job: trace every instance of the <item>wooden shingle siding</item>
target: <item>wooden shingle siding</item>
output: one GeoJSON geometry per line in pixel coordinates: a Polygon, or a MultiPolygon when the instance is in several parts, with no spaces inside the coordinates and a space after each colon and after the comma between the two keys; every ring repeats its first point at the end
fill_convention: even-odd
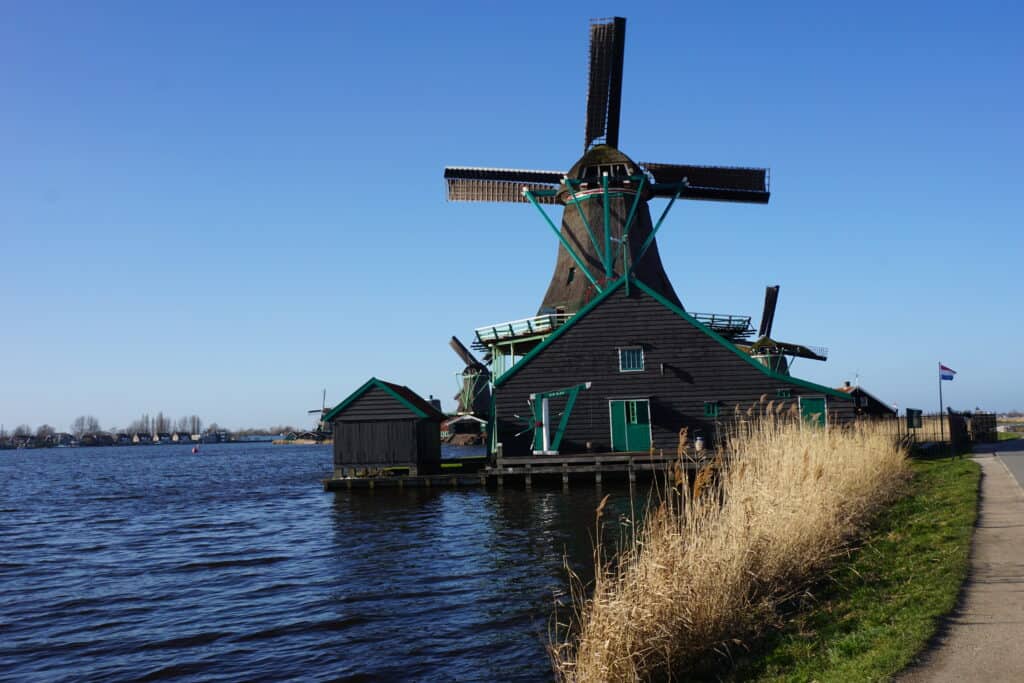
{"type": "MultiPolygon", "coordinates": [[[[737,405],[743,413],[763,396],[790,409],[803,396],[823,396],[822,391],[770,377],[635,286],[628,297],[622,287],[575,322],[539,354],[497,386],[495,396],[497,435],[506,455],[524,455],[531,451],[532,431],[529,427],[528,395],[591,381],[591,389],[580,393],[569,420],[560,451],[568,453],[590,451],[611,451],[609,401],[615,399],[649,399],[653,449],[675,452],[680,427],[689,427],[691,439],[697,429],[708,439],[713,438],[717,426],[733,419],[737,405]],[[644,370],[637,372],[619,372],[618,348],[638,346],[644,349],[644,370]],[[721,409],[718,420],[704,417],[704,402],[717,401],[721,409]],[[789,389],[790,399],[777,398],[778,389],[789,389]]],[[[829,420],[843,422],[853,419],[854,402],[828,394],[829,420]]],[[[553,399],[550,406],[553,422],[564,408],[564,399],[553,399]]]]}
{"type": "Polygon", "coordinates": [[[335,420],[345,422],[371,420],[411,419],[415,417],[406,406],[394,397],[379,387],[372,387],[352,402],[335,420]]]}
{"type": "Polygon", "coordinates": [[[368,466],[379,467],[405,465],[417,462],[417,426],[415,420],[393,421],[355,422],[336,421],[334,427],[334,462],[336,466],[368,466]]]}

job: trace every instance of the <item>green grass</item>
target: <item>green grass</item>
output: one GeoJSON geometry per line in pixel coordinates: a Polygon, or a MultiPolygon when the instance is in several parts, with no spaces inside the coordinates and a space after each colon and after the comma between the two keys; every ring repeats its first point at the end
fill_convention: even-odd
{"type": "Polygon", "coordinates": [[[998,441],[1002,441],[1020,439],[1023,435],[1018,433],[1008,432],[997,432],[998,441]]]}
{"type": "Polygon", "coordinates": [[[829,579],[810,590],[811,595],[791,603],[792,612],[783,616],[783,628],[768,635],[754,651],[738,660],[732,671],[714,676],[728,680],[793,681],[884,681],[904,668],[925,646],[935,632],[941,617],[952,610],[969,567],[968,553],[977,511],[979,466],[968,459],[916,461],[910,493],[881,516],[858,550],[836,567],[829,579]]]}

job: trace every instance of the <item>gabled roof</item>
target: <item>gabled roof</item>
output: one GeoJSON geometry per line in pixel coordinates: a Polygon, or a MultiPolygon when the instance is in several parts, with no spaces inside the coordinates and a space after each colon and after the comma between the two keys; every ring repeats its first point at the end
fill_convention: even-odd
{"type": "Polygon", "coordinates": [[[838,391],[848,394],[851,394],[855,391],[859,391],[887,408],[891,409],[890,405],[876,396],[869,392],[860,385],[855,385],[845,386],[837,388],[838,391]]]}
{"type": "Polygon", "coordinates": [[[392,383],[372,377],[370,379],[325,415],[321,421],[329,422],[342,412],[357,399],[368,391],[374,388],[379,388],[397,400],[418,417],[442,420],[446,417],[427,401],[406,386],[392,383]]]}
{"type": "MultiPolygon", "coordinates": [[[[706,326],[635,277],[630,277],[630,285],[636,287],[703,333],[770,378],[796,386],[812,389],[840,399],[853,400],[848,394],[828,387],[775,372],[756,360],[723,337],[706,326]]],[[[576,314],[549,336],[494,382],[495,387],[500,386],[582,319],[603,301],[625,284],[626,278],[620,278],[580,310],[576,314]]]]}

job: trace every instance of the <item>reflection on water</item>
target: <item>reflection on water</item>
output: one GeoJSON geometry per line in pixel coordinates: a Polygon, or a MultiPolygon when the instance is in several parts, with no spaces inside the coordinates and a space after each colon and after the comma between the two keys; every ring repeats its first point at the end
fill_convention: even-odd
{"type": "MultiPolygon", "coordinates": [[[[589,569],[595,510],[602,494],[584,486],[569,493],[542,490],[416,489],[323,493],[318,480],[330,471],[330,447],[233,444],[206,447],[195,457],[183,446],[0,452],[0,677],[12,680],[282,680],[541,680],[551,677],[544,648],[554,599],[566,591],[563,555],[582,573],[589,569]]],[[[628,511],[628,499],[620,492],[608,509],[612,516],[628,511]]]]}

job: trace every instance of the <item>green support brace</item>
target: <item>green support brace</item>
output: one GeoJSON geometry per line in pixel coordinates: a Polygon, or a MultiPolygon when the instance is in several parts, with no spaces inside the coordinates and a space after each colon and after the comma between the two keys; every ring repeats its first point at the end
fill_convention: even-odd
{"type": "Polygon", "coordinates": [[[569,418],[580,391],[591,388],[591,382],[587,382],[561,389],[537,393],[530,396],[533,402],[531,409],[534,420],[534,454],[557,454],[568,423],[569,418]],[[545,449],[545,433],[549,434],[548,426],[545,422],[545,416],[549,419],[547,405],[548,400],[560,396],[567,396],[567,402],[555,433],[545,449]]]}
{"type": "Polygon", "coordinates": [[[571,184],[575,181],[566,177],[565,182],[566,186],[569,190],[569,193],[590,238],[595,251],[604,263],[604,257],[601,249],[597,242],[596,237],[583,211],[576,194],[576,188],[571,184]]]}
{"type": "Polygon", "coordinates": [[[644,256],[653,241],[665,218],[675,202],[679,197],[686,186],[686,182],[684,181],[677,184],[675,194],[662,213],[650,234],[643,244],[636,258],[630,268],[630,274],[636,265],[644,256]]]}
{"type": "MultiPolygon", "coordinates": [[[[602,291],[601,287],[589,272],[587,268],[568,243],[550,218],[537,201],[533,190],[524,189],[523,193],[527,198],[540,213],[553,231],[560,242],[586,277],[595,288],[598,293],[602,291]]],[[[554,191],[538,191],[538,193],[543,192],[545,196],[550,196],[548,193],[554,194],[554,191]]]]}
{"type": "Polygon", "coordinates": [[[611,239],[610,222],[610,207],[608,201],[609,178],[606,172],[602,176],[603,201],[604,223],[605,251],[604,256],[605,282],[611,281],[613,272],[612,267],[611,239]]]}
{"type": "Polygon", "coordinates": [[[627,247],[629,234],[642,194],[646,180],[645,176],[642,175],[638,176],[631,176],[631,180],[635,180],[639,178],[638,183],[637,192],[628,215],[620,245],[619,255],[623,260],[623,272],[626,273],[625,253],[628,253],[627,247]]]}

